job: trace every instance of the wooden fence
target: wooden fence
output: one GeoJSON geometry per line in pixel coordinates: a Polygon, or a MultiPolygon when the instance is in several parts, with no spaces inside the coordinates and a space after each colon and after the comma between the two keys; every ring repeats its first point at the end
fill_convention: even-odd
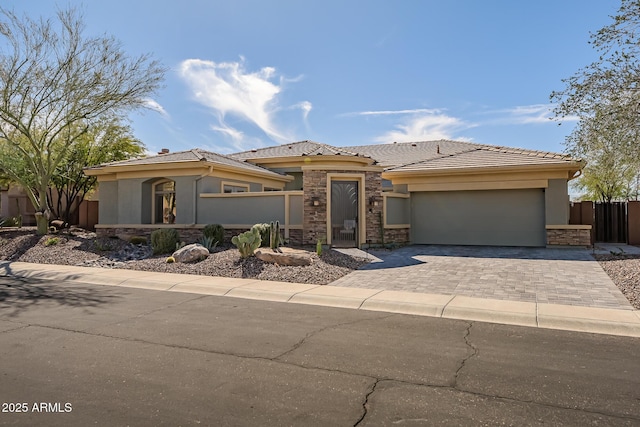
{"type": "Polygon", "coordinates": [[[640,201],[631,201],[627,202],[612,202],[608,203],[600,202],[577,202],[571,203],[570,216],[570,224],[583,224],[592,226],[592,243],[597,242],[626,243],[633,245],[640,245],[640,201]]]}

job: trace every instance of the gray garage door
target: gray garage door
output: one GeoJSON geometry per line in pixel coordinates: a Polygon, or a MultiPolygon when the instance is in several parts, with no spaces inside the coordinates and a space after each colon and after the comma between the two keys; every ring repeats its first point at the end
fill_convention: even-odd
{"type": "Polygon", "coordinates": [[[441,192],[411,192],[411,224],[412,242],[418,244],[482,245],[505,246],[546,246],[545,219],[544,194],[542,189],[528,189],[524,190],[459,191],[441,192]]]}

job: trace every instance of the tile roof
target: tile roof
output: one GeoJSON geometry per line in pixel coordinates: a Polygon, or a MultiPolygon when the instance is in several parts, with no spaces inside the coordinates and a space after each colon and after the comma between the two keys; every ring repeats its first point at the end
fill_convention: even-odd
{"type": "MultiPolygon", "coordinates": [[[[440,149],[440,154],[432,157],[419,159],[385,169],[391,171],[435,170],[504,167],[544,165],[574,165],[580,161],[565,154],[553,153],[545,151],[529,150],[519,148],[501,147],[493,145],[465,143],[469,146],[467,150],[456,152],[450,152],[446,149],[440,149]]],[[[432,141],[435,145],[444,141],[432,141]]]]}
{"type": "Polygon", "coordinates": [[[326,155],[347,155],[365,157],[369,157],[375,160],[377,164],[383,166],[389,170],[418,170],[508,166],[554,164],[568,164],[579,161],[563,154],[516,148],[505,147],[450,140],[439,140],[435,141],[424,141],[337,147],[311,141],[303,141],[232,154],[235,159],[261,159],[321,154],[326,155]]]}
{"type": "Polygon", "coordinates": [[[131,166],[183,162],[195,162],[200,161],[230,166],[251,171],[271,174],[281,176],[282,175],[259,166],[227,156],[200,149],[191,149],[191,150],[169,153],[114,162],[93,166],[87,169],[97,169],[109,166],[131,166]]]}
{"type": "Polygon", "coordinates": [[[446,140],[438,141],[424,141],[400,143],[392,143],[344,147],[345,149],[358,152],[369,156],[373,158],[381,165],[387,167],[392,167],[439,157],[443,155],[452,155],[473,149],[473,147],[477,145],[465,142],[446,140]]]}
{"type": "Polygon", "coordinates": [[[256,159],[262,159],[284,157],[308,156],[317,155],[327,155],[325,156],[338,155],[365,157],[369,157],[353,150],[349,150],[345,147],[337,147],[326,144],[306,140],[297,142],[258,149],[232,154],[230,156],[239,160],[256,159]]]}

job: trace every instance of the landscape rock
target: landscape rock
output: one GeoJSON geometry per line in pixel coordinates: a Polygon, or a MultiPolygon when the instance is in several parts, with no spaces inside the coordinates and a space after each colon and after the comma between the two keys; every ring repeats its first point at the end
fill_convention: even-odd
{"type": "Polygon", "coordinates": [[[201,260],[209,256],[209,250],[203,246],[197,243],[194,243],[177,250],[172,255],[176,262],[187,263],[201,260]]]}
{"type": "Polygon", "coordinates": [[[254,252],[256,257],[263,261],[280,265],[293,266],[305,266],[311,264],[312,253],[307,251],[283,247],[276,251],[268,248],[260,249],[254,252]]]}
{"type": "Polygon", "coordinates": [[[220,244],[204,261],[192,263],[166,263],[167,255],[153,256],[150,245],[134,245],[118,239],[98,237],[93,233],[83,233],[79,235],[72,235],[55,245],[45,246],[44,242],[52,236],[37,236],[35,227],[24,227],[20,229],[0,228],[0,260],[47,264],[74,265],[156,272],[264,280],[321,285],[326,285],[367,264],[369,260],[358,258],[329,249],[323,251],[321,256],[316,255],[315,247],[307,249],[311,255],[312,263],[306,266],[285,266],[265,262],[253,256],[245,259],[240,258],[237,248],[230,244],[220,244]]]}

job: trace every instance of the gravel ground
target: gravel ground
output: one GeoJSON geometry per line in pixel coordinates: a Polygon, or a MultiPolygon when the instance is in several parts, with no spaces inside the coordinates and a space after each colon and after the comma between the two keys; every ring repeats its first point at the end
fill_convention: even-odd
{"type": "Polygon", "coordinates": [[[636,255],[594,255],[604,270],[630,302],[635,309],[640,309],[640,256],[636,255]]]}
{"type": "MultiPolygon", "coordinates": [[[[236,248],[230,245],[217,248],[208,258],[200,262],[186,264],[180,263],[166,264],[166,255],[149,257],[141,260],[123,261],[119,259],[124,251],[136,251],[144,253],[148,248],[136,248],[120,239],[96,238],[96,234],[82,231],[37,237],[34,228],[25,227],[21,229],[0,229],[0,260],[6,260],[48,264],[79,265],[90,265],[138,270],[254,279],[313,284],[327,284],[336,280],[367,263],[368,261],[330,250],[324,251],[320,258],[312,251],[312,262],[310,266],[298,267],[280,266],[264,262],[254,257],[242,260],[236,248]]],[[[640,256],[624,255],[595,255],[604,270],[636,309],[640,309],[640,256]]]]}
{"type": "Polygon", "coordinates": [[[235,246],[230,245],[219,247],[205,260],[194,263],[175,263],[169,264],[165,262],[167,255],[155,256],[140,260],[122,261],[118,259],[124,250],[131,251],[133,246],[119,239],[97,238],[95,234],[79,230],[55,235],[35,236],[35,229],[26,227],[21,229],[0,229],[0,260],[5,260],[47,264],[78,265],[90,265],[148,271],[242,278],[313,284],[328,284],[367,263],[364,259],[355,258],[332,250],[325,250],[319,258],[313,251],[311,265],[302,267],[280,266],[264,262],[254,257],[242,260],[235,246]]]}

